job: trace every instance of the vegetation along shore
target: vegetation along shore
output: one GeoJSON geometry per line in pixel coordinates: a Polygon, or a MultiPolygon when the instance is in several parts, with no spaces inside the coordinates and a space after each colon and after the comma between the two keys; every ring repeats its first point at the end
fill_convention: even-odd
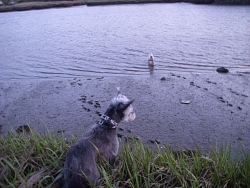
{"type": "MultiPolygon", "coordinates": [[[[84,5],[86,4],[85,0],[67,1],[34,1],[26,2],[20,1],[16,2],[11,0],[6,0],[4,3],[2,0],[2,6],[0,6],[0,12],[18,11],[33,10],[39,9],[54,8],[64,7],[77,6],[84,5]]],[[[1,4],[1,0],[0,0],[0,4],[1,4]]]]}
{"type": "Polygon", "coordinates": [[[58,7],[66,7],[84,5],[93,6],[100,5],[121,4],[130,4],[149,3],[169,3],[184,2],[198,4],[207,4],[228,5],[250,5],[250,0],[67,0],[63,1],[53,0],[34,0],[36,1],[28,0],[0,0],[0,12],[19,11],[29,10],[36,9],[55,8],[58,7]]]}
{"type": "MultiPolygon", "coordinates": [[[[181,151],[174,151],[166,146],[159,146],[154,150],[150,149],[137,139],[129,139],[127,142],[123,141],[122,148],[119,152],[119,156],[114,169],[110,168],[107,162],[100,158],[99,168],[101,173],[100,185],[97,187],[184,187],[249,187],[250,183],[250,156],[241,152],[240,159],[235,152],[235,157],[231,157],[230,147],[215,148],[208,153],[204,154],[200,150],[192,151],[185,150],[181,151]]],[[[52,183],[62,168],[66,153],[68,149],[78,138],[67,141],[62,133],[52,134],[47,131],[44,135],[26,127],[23,129],[9,133],[7,137],[0,137],[0,187],[46,187],[52,183]]],[[[52,187],[57,187],[59,186],[56,182],[52,187]]]]}

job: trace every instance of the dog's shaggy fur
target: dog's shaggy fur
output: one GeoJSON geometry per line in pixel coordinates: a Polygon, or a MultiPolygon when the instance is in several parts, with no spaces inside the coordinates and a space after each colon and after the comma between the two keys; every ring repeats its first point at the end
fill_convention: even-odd
{"type": "Polygon", "coordinates": [[[133,121],[136,116],[133,109],[132,104],[133,100],[130,100],[125,96],[119,93],[118,95],[112,99],[110,105],[102,117],[101,121],[93,126],[90,131],[85,134],[79,141],[70,147],[66,156],[66,160],[62,172],[64,179],[64,188],[81,188],[90,187],[89,181],[95,184],[100,177],[97,165],[97,158],[99,153],[113,166],[115,162],[118,151],[119,144],[117,134],[117,127],[118,123],[125,121],[133,121]]]}

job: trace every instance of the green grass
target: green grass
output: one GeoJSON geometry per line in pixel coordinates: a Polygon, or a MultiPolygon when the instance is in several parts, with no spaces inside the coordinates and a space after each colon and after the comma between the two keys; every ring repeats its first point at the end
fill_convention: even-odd
{"type": "MultiPolygon", "coordinates": [[[[230,147],[216,148],[209,153],[205,155],[200,151],[182,151],[176,152],[167,147],[156,150],[151,150],[141,142],[133,139],[130,143],[124,143],[119,153],[119,157],[113,170],[105,160],[100,161],[99,169],[102,176],[99,187],[149,188],[156,187],[250,187],[250,159],[249,155],[243,155],[240,160],[231,157],[230,147]]],[[[0,187],[18,187],[22,188],[27,187],[45,187],[50,184],[59,173],[63,165],[68,148],[77,140],[75,139],[69,142],[66,141],[63,135],[54,135],[47,132],[44,136],[32,130],[30,134],[10,134],[4,138],[0,137],[0,187]]]]}

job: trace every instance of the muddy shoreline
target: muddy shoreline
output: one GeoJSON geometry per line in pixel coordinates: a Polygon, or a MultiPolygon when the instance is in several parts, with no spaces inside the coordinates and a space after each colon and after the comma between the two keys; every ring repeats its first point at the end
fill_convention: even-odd
{"type": "Polygon", "coordinates": [[[195,149],[197,145],[203,150],[208,150],[215,145],[224,145],[230,143],[233,150],[242,148],[250,154],[250,107],[250,74],[221,74],[217,73],[205,74],[175,74],[171,73],[166,75],[151,77],[119,77],[115,78],[109,77],[80,78],[56,80],[32,81],[22,81],[0,82],[0,115],[1,135],[5,135],[12,126],[15,130],[21,125],[29,125],[40,132],[44,132],[46,128],[53,132],[64,132],[67,137],[71,137],[73,134],[79,137],[97,121],[99,121],[101,115],[106,109],[112,96],[116,93],[116,87],[120,86],[122,92],[131,99],[135,99],[134,106],[137,116],[136,120],[128,124],[124,123],[119,125],[119,134],[120,138],[135,136],[141,139],[148,144],[155,142],[168,145],[175,149],[185,148],[186,149],[195,149]],[[189,100],[188,104],[182,103],[189,100]]]}

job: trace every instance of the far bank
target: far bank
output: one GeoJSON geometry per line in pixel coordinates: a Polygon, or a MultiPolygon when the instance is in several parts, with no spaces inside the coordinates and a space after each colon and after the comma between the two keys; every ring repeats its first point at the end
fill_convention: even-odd
{"type": "Polygon", "coordinates": [[[68,7],[75,6],[86,5],[86,4],[85,0],[78,0],[74,1],[40,1],[26,2],[16,3],[12,1],[14,3],[10,5],[4,5],[0,6],[0,12],[20,11],[33,10],[44,9],[49,8],[53,8],[68,7]]]}
{"type": "Polygon", "coordinates": [[[137,4],[156,3],[181,3],[181,2],[197,4],[204,4],[225,5],[250,5],[250,0],[77,0],[55,1],[27,1],[19,0],[21,1],[15,0],[3,0],[1,1],[0,2],[0,12],[20,11],[31,10],[43,9],[50,8],[56,8],[65,7],[76,6],[85,5],[89,6],[108,5],[129,4],[137,4]]]}

